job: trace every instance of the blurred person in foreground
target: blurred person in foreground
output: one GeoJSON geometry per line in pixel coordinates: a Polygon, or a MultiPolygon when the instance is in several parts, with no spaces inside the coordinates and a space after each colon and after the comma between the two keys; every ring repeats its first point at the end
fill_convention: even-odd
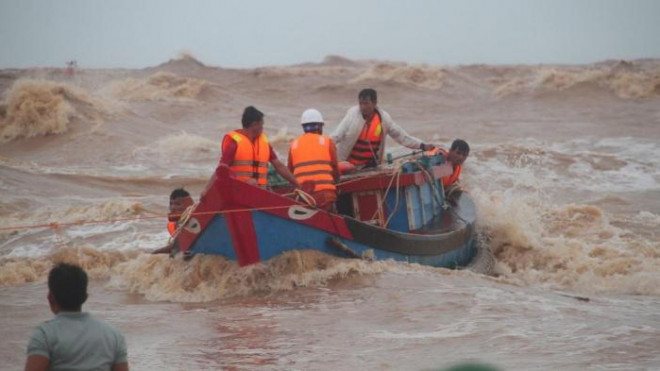
{"type": "Polygon", "coordinates": [[[84,270],[76,265],[61,263],[51,269],[48,278],[48,301],[55,318],[42,323],[35,329],[30,337],[27,349],[26,371],[65,370],[101,370],[128,371],[127,349],[123,335],[114,327],[96,319],[88,313],[82,311],[82,306],[88,296],[87,291],[88,277],[84,270]]]}

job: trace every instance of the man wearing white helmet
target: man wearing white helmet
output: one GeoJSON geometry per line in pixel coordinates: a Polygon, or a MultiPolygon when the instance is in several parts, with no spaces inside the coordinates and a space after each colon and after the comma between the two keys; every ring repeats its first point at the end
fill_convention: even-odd
{"type": "Polygon", "coordinates": [[[305,133],[292,142],[289,150],[288,161],[288,167],[298,182],[304,190],[308,190],[315,199],[317,207],[327,210],[331,210],[337,198],[336,189],[336,183],[339,179],[339,175],[335,145],[329,137],[322,134],[324,121],[320,112],[315,109],[308,109],[302,113],[301,122],[305,133]]]}
{"type": "Polygon", "coordinates": [[[363,89],[358,96],[359,105],[350,108],[339,125],[331,135],[337,146],[338,160],[347,161],[359,168],[376,166],[382,163],[386,137],[390,136],[400,144],[409,148],[427,151],[434,149],[435,145],[426,143],[408,134],[394,122],[388,113],[377,106],[377,92],[373,89],[363,89]]]}

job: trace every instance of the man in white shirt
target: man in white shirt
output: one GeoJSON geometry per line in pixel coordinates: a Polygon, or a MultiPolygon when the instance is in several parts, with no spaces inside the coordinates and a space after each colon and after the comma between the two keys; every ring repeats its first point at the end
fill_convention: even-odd
{"type": "Polygon", "coordinates": [[[423,142],[419,139],[411,136],[403,129],[394,122],[389,114],[377,105],[377,92],[373,89],[363,89],[358,96],[359,105],[350,108],[341,122],[330,137],[336,145],[338,161],[347,161],[359,168],[376,166],[382,163],[386,137],[390,136],[401,145],[413,149],[420,149],[426,151],[434,149],[434,145],[423,142]]]}

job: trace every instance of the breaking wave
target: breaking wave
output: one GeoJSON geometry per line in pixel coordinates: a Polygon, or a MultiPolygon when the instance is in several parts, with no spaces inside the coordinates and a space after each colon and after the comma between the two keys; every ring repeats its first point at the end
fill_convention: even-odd
{"type": "Polygon", "coordinates": [[[257,68],[252,71],[252,74],[257,77],[279,78],[280,77],[295,77],[318,76],[341,76],[346,75],[352,72],[352,68],[346,66],[324,65],[310,65],[306,66],[290,66],[282,67],[278,66],[257,68]]]}
{"type": "Polygon", "coordinates": [[[208,82],[194,78],[182,77],[169,72],[158,72],[143,80],[133,79],[128,79],[111,83],[107,89],[118,99],[130,101],[155,101],[178,100],[195,100],[208,86],[208,82]]]}
{"type": "MultiPolygon", "coordinates": [[[[520,192],[497,192],[487,193],[478,189],[471,191],[478,206],[481,228],[496,259],[495,272],[515,283],[546,286],[555,289],[592,293],[599,292],[660,295],[660,252],[652,241],[637,235],[627,228],[615,226],[607,214],[597,206],[573,204],[559,206],[549,205],[541,201],[538,196],[521,197],[520,192]]],[[[639,217],[647,223],[658,221],[645,214],[639,217]]]]}
{"type": "Polygon", "coordinates": [[[322,65],[335,66],[354,67],[358,67],[362,65],[362,63],[350,59],[342,56],[336,55],[327,55],[321,63],[322,65]]]}
{"type": "Polygon", "coordinates": [[[372,66],[349,82],[354,84],[368,82],[390,82],[408,85],[433,90],[441,89],[446,71],[444,68],[431,66],[416,66],[398,65],[379,63],[372,66]]]}
{"type": "Polygon", "coordinates": [[[99,204],[75,206],[68,209],[58,218],[66,222],[77,222],[86,220],[103,219],[109,219],[128,216],[133,216],[142,214],[145,210],[142,204],[139,202],[126,199],[118,199],[116,200],[106,201],[99,204]]]}
{"type": "Polygon", "coordinates": [[[28,79],[15,82],[8,92],[6,102],[0,103],[0,142],[7,142],[21,137],[25,138],[65,133],[69,130],[69,126],[74,119],[99,120],[108,110],[102,101],[93,97],[83,89],[66,84],[42,80],[33,80],[28,79]]]}
{"type": "Polygon", "coordinates": [[[579,86],[589,86],[599,90],[610,91],[620,98],[627,99],[647,98],[656,95],[660,95],[660,69],[656,67],[646,69],[634,70],[630,68],[622,68],[618,66],[556,67],[545,67],[533,70],[529,70],[522,76],[515,77],[499,85],[493,92],[492,95],[499,98],[530,93],[566,91],[579,86]]]}
{"type": "MultiPolygon", "coordinates": [[[[104,220],[143,215],[146,210],[143,205],[139,202],[126,199],[117,199],[94,204],[77,205],[62,209],[49,206],[44,207],[37,210],[26,210],[19,212],[8,214],[0,220],[3,227],[33,225],[37,225],[47,223],[57,223],[61,224],[80,223],[96,220],[104,220]]],[[[12,230],[8,229],[4,231],[0,231],[0,237],[5,237],[15,232],[12,230]]]]}
{"type": "Polygon", "coordinates": [[[155,143],[148,146],[139,148],[135,150],[137,156],[148,158],[156,158],[160,161],[167,160],[171,162],[208,160],[212,161],[217,160],[220,152],[220,143],[202,136],[192,134],[182,131],[182,132],[159,138],[155,143]]]}
{"type": "Polygon", "coordinates": [[[156,255],[133,252],[98,250],[91,247],[62,247],[51,254],[40,258],[4,258],[0,260],[0,286],[6,286],[43,281],[54,264],[65,262],[77,264],[83,267],[93,279],[109,279],[108,286],[144,295],[146,299],[153,301],[205,302],[239,296],[262,295],[301,287],[324,286],[331,280],[353,275],[375,274],[386,271],[391,263],[341,259],[310,250],[287,252],[265,262],[240,268],[236,263],[219,256],[197,255],[190,260],[172,259],[165,255],[156,255]]]}
{"type": "Polygon", "coordinates": [[[208,256],[198,255],[188,262],[163,256],[143,255],[135,259],[119,265],[110,285],[144,295],[148,299],[154,301],[205,302],[237,296],[259,295],[289,290],[299,287],[321,286],[334,279],[356,274],[370,274],[382,272],[388,264],[384,263],[369,263],[359,260],[338,259],[312,250],[288,252],[261,263],[240,268],[236,263],[217,256],[208,256]]]}
{"type": "Polygon", "coordinates": [[[657,236],[643,231],[660,229],[660,218],[652,212],[632,210],[625,196],[631,192],[642,192],[653,197],[658,188],[657,154],[660,150],[656,142],[624,137],[620,138],[579,138],[554,144],[528,139],[519,142],[487,146],[477,149],[466,176],[473,187],[470,191],[477,205],[479,224],[497,261],[495,272],[508,281],[523,285],[538,285],[556,289],[592,293],[596,292],[630,294],[660,295],[660,252],[657,236]]]}
{"type": "Polygon", "coordinates": [[[104,251],[89,247],[64,247],[56,249],[53,253],[43,257],[35,258],[18,257],[12,258],[0,258],[0,286],[8,286],[21,284],[31,282],[37,282],[45,280],[50,269],[56,264],[63,262],[79,265],[85,269],[91,279],[99,279],[108,278],[114,267],[123,262],[133,259],[139,254],[134,252],[104,251]]]}
{"type": "Polygon", "coordinates": [[[479,159],[471,164],[480,176],[495,176],[501,185],[551,190],[568,189],[575,191],[612,192],[650,191],[658,188],[660,145],[649,141],[642,141],[629,137],[595,139],[583,138],[552,144],[530,138],[513,143],[491,146],[478,152],[479,159]]]}

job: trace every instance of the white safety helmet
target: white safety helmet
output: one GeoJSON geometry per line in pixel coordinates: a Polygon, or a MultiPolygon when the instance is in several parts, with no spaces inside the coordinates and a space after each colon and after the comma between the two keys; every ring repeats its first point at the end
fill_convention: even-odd
{"type": "Polygon", "coordinates": [[[301,117],[301,124],[303,125],[313,123],[318,123],[323,124],[324,122],[323,118],[321,114],[318,110],[312,108],[304,111],[301,117]]]}

